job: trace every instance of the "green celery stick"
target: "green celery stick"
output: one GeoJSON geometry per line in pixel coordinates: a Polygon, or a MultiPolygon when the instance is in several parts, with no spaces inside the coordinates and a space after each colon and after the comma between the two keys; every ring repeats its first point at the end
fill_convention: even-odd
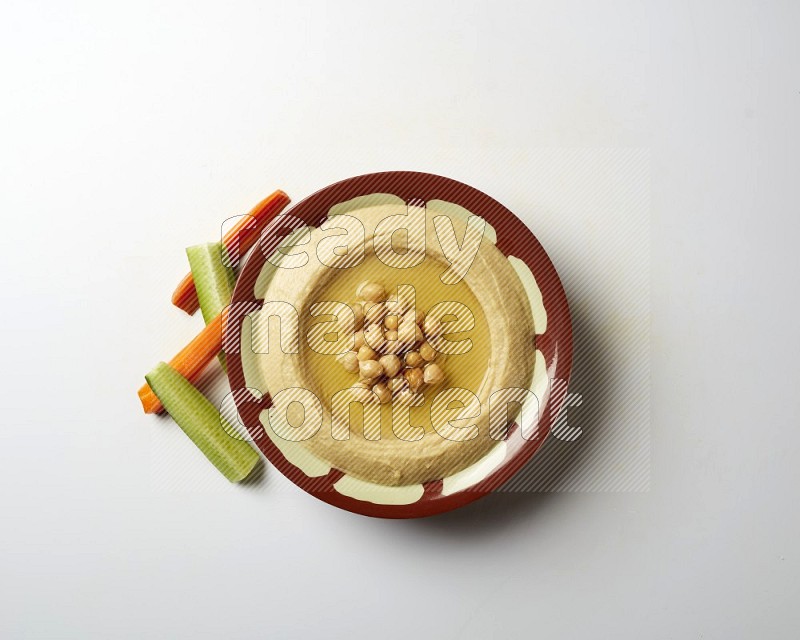
{"type": "MultiPolygon", "coordinates": [[[[235,283],[235,275],[233,269],[227,266],[222,256],[226,250],[221,242],[193,246],[186,249],[200,307],[204,320],[207,324],[221,313],[231,302],[233,290],[235,283]]],[[[226,371],[226,362],[224,353],[219,355],[220,364],[226,371]]]]}
{"type": "Polygon", "coordinates": [[[228,433],[237,433],[220,414],[218,410],[202,393],[180,374],[165,363],[161,362],[145,377],[148,384],[175,421],[203,453],[227,479],[233,482],[239,482],[246,478],[255,467],[260,458],[256,450],[245,441],[236,439],[228,433]]]}
{"type": "Polygon", "coordinates": [[[226,266],[223,258],[224,246],[219,242],[193,246],[186,249],[200,307],[206,325],[217,316],[226,307],[230,305],[235,281],[235,275],[232,269],[226,266]]]}

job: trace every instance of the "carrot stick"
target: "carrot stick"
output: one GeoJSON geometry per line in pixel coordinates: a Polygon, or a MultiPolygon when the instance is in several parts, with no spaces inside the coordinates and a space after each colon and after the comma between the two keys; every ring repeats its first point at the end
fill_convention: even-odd
{"type": "MultiPolygon", "coordinates": [[[[170,366],[191,382],[195,382],[199,375],[222,349],[224,311],[217,316],[184,348],[169,362],[170,366]]],[[[163,406],[147,383],[139,389],[138,394],[143,406],[145,413],[157,413],[163,410],[163,406]]]]}
{"type": "MultiPolygon", "coordinates": [[[[290,202],[288,195],[281,190],[277,190],[256,205],[247,216],[242,217],[223,237],[223,243],[232,259],[236,260],[256,243],[261,232],[290,202]],[[251,233],[242,233],[247,230],[251,233]]],[[[174,292],[172,298],[172,303],[192,315],[199,307],[194,281],[191,273],[186,275],[174,292]]]]}
{"type": "Polygon", "coordinates": [[[199,302],[193,280],[193,276],[190,272],[183,279],[174,292],[172,298],[172,303],[186,312],[191,315],[199,308],[199,302]]]}

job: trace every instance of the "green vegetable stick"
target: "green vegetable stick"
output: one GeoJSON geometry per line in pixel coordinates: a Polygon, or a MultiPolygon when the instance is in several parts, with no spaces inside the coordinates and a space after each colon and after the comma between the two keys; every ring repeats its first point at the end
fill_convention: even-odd
{"type": "Polygon", "coordinates": [[[193,246],[186,249],[200,307],[206,325],[223,311],[230,304],[235,282],[235,275],[232,269],[224,264],[223,258],[224,246],[219,242],[193,246]]]}
{"type": "Polygon", "coordinates": [[[175,421],[203,453],[227,479],[233,482],[240,482],[250,474],[260,459],[259,454],[245,441],[237,439],[230,434],[237,433],[220,414],[218,410],[202,393],[180,374],[165,363],[161,362],[145,378],[148,384],[175,421]]]}
{"type": "MultiPolygon", "coordinates": [[[[204,320],[207,324],[220,314],[231,302],[233,290],[235,283],[235,275],[232,268],[228,267],[223,259],[223,254],[226,250],[221,242],[193,246],[186,249],[200,307],[204,320]]],[[[226,362],[224,354],[219,354],[220,365],[226,370],[226,362]]]]}

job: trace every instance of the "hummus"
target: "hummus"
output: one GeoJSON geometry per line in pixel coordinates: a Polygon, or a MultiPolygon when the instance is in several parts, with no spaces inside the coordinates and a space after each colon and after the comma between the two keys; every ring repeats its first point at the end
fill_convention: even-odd
{"type": "MultiPolygon", "coordinates": [[[[373,483],[396,486],[427,482],[457,473],[488,453],[498,442],[496,411],[489,408],[503,389],[530,389],[535,354],[533,317],[524,287],[506,257],[494,246],[492,227],[484,226],[466,269],[458,269],[453,256],[460,249],[467,253],[468,217],[421,209],[415,213],[425,220],[420,237],[412,239],[413,232],[396,233],[399,226],[382,224],[387,218],[411,213],[411,209],[398,202],[362,207],[330,218],[319,228],[306,228],[293,234],[266,266],[260,284],[267,309],[269,302],[288,303],[297,311],[297,322],[280,321],[263,311],[254,315],[252,333],[259,376],[275,403],[263,420],[270,436],[298,440],[310,453],[349,475],[373,483]],[[401,426],[392,418],[401,415],[400,401],[380,404],[380,431],[369,431],[364,427],[367,411],[356,404],[349,405],[349,431],[343,435],[332,422],[332,398],[359,379],[339,366],[336,355],[313,349],[307,339],[316,324],[330,320],[330,314],[313,314],[314,305],[331,300],[351,304],[362,281],[380,282],[390,293],[402,285],[412,285],[416,307],[426,312],[441,302],[456,302],[472,316],[447,337],[470,347],[462,352],[444,354],[437,362],[446,373],[444,383],[421,390],[417,406],[406,406],[401,426]],[[386,264],[385,246],[397,249],[396,263],[386,264]],[[450,389],[467,389],[467,394],[438,397],[450,389]],[[294,338],[286,339],[285,331],[296,331],[294,338]],[[420,255],[419,242],[424,236],[424,247],[420,255]],[[345,238],[342,227],[350,229],[345,238]]],[[[514,419],[520,408],[513,401],[503,408],[504,425],[514,419]]],[[[338,344],[343,338],[338,334],[331,339],[338,344]]]]}

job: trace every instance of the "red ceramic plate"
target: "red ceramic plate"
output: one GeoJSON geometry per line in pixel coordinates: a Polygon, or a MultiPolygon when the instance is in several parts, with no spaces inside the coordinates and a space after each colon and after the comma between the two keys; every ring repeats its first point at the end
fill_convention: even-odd
{"type": "Polygon", "coordinates": [[[358,176],[327,186],[299,203],[285,213],[292,216],[278,218],[262,236],[260,246],[248,258],[235,288],[231,315],[225,334],[229,378],[240,417],[255,443],[274,466],[301,489],[330,504],[359,514],[390,518],[415,518],[440,513],[465,505],[495,490],[512,477],[541,447],[562,405],[570,375],[572,359],[572,335],[570,315],[564,290],[552,263],[533,233],[512,213],[498,202],[475,188],[448,178],[419,172],[395,171],[358,176]],[[331,208],[359,197],[373,194],[390,194],[407,203],[415,201],[451,203],[485,219],[496,233],[496,247],[532,276],[533,287],[527,286],[534,318],[536,356],[533,387],[539,402],[538,427],[523,429],[517,424],[512,425],[505,438],[483,458],[466,470],[449,477],[407,487],[381,487],[350,478],[342,471],[329,466],[309,464],[307,459],[301,460],[267,432],[259,418],[262,411],[270,406],[270,396],[250,393],[240,346],[245,315],[260,308],[264,301],[256,298],[256,283],[269,256],[275,251],[288,232],[300,225],[317,226],[327,217],[331,208]],[[559,380],[565,384],[551,385],[551,380],[559,380]]]}

